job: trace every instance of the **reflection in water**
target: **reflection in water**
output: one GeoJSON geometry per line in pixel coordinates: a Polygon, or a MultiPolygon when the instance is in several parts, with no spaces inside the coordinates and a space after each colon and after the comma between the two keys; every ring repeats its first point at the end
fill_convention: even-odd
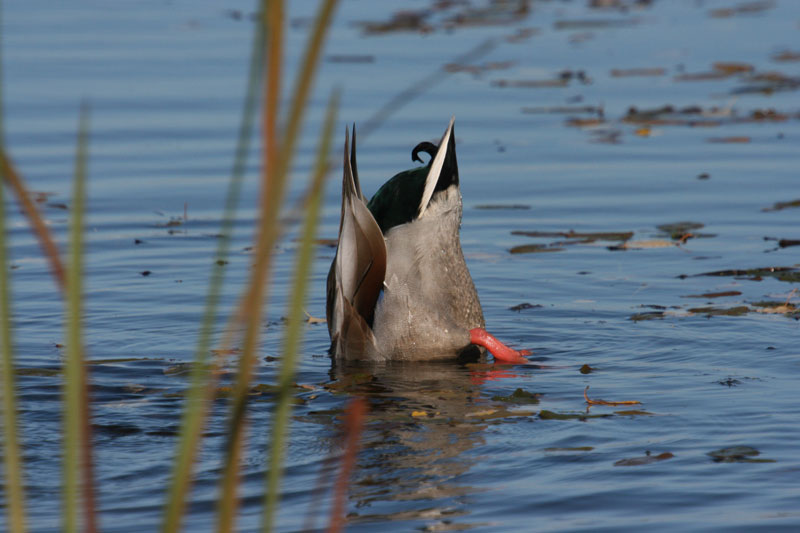
{"type": "Polygon", "coordinates": [[[483,431],[491,423],[497,423],[510,413],[481,396],[481,384],[487,379],[499,379],[505,371],[493,369],[490,365],[465,365],[454,363],[383,363],[336,364],[332,371],[337,389],[363,396],[369,401],[370,409],[363,438],[359,464],[350,486],[350,500],[358,510],[349,516],[349,523],[355,524],[379,521],[432,520],[438,522],[436,529],[455,527],[461,529],[478,524],[449,524],[452,518],[468,514],[467,501],[469,495],[481,490],[464,483],[461,479],[480,458],[470,452],[484,443],[483,431]]]}

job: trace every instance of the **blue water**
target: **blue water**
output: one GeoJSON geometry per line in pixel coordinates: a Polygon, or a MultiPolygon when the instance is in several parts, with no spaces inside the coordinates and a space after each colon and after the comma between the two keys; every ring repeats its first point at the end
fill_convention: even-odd
{"type": "MultiPolygon", "coordinates": [[[[331,500],[328,459],[341,454],[341,411],[352,396],[366,396],[370,407],[347,505],[349,531],[741,531],[800,530],[800,464],[797,391],[800,362],[797,320],[784,314],[757,312],[756,302],[800,303],[795,283],[768,276],[694,276],[720,270],[800,266],[799,247],[778,248],[776,239],[798,239],[798,209],[762,210],[798,198],[800,110],[797,97],[800,63],[774,60],[784,50],[799,52],[800,4],[793,2],[619,2],[601,10],[584,2],[532,2],[523,14],[515,3],[471,3],[494,10],[467,17],[460,3],[422,17],[431,30],[365,34],[362,22],[390,21],[392,10],[382,2],[344,1],[336,14],[300,144],[290,198],[298,198],[310,169],[326,103],[333,86],[343,89],[336,144],[337,161],[346,123],[359,123],[359,174],[366,195],[410,163],[410,150],[418,141],[437,139],[454,114],[465,211],[461,241],[483,305],[489,331],[513,345],[534,350],[530,365],[498,368],[449,364],[334,367],[326,354],[329,341],[324,324],[308,324],[295,408],[278,530],[326,526],[331,500]],[[768,91],[750,91],[759,81],[746,74],[693,82],[675,78],[714,70],[714,62],[749,64],[755,73],[782,72],[785,83],[768,91]],[[513,236],[512,231],[634,232],[629,250],[609,250],[615,241],[553,244],[578,238],[513,236]],[[622,121],[631,106],[643,109],[701,107],[705,115],[669,114],[674,123],[633,124],[622,121]],[[567,119],[597,117],[588,113],[522,113],[522,108],[603,106],[604,123],[576,128],[567,119]],[[506,67],[428,77],[488,40],[474,67],[508,62],[506,67]],[[714,462],[708,453],[737,445],[756,448],[759,462],[714,462]],[[408,87],[418,87],[414,98],[377,125],[369,122],[376,112],[408,87]],[[683,221],[702,223],[680,247],[656,226],[683,221]],[[518,389],[542,395],[538,404],[519,405],[501,400],[518,389]],[[584,387],[592,398],[641,401],[641,405],[586,407],[584,387]],[[535,243],[563,249],[549,253],[510,254],[511,247],[535,243]],[[564,87],[529,87],[566,70],[574,74],[564,87]],[[611,69],[663,68],[661,75],[615,77],[611,69]],[[689,309],[743,307],[745,314],[709,316],[689,309]],[[785,120],[746,121],[755,110],[785,113],[785,120]],[[669,453],[673,457],[626,467],[620,461],[669,453]],[[612,417],[548,419],[547,413],[612,417]],[[725,290],[741,294],[724,297],[686,298],[725,290]],[[707,142],[720,137],[747,137],[747,142],[707,142]],[[653,320],[631,320],[632,315],[661,312],[653,320]],[[715,122],[712,126],[687,126],[688,120],[715,122]],[[480,209],[514,204],[527,209],[480,209]]],[[[122,3],[13,1],[3,3],[3,94],[7,148],[33,191],[52,193],[40,206],[63,248],[69,206],[78,108],[83,99],[92,105],[86,271],[86,339],[91,365],[100,522],[103,531],[156,531],[175,442],[186,378],[175,366],[192,360],[236,139],[252,33],[251,2],[153,2],[122,3]],[[184,225],[166,226],[187,213],[184,225]]],[[[60,527],[60,374],[64,340],[59,293],[17,207],[8,204],[18,367],[52,369],[51,374],[20,377],[19,391],[31,530],[52,532],[60,527]]],[[[217,401],[206,431],[186,531],[211,531],[226,423],[226,401],[217,401]]],[[[243,466],[241,531],[258,529],[272,402],[257,396],[251,404],[250,444],[243,466]]],[[[289,236],[279,247],[255,383],[273,383],[280,353],[285,305],[296,245],[289,236]]],[[[252,156],[229,259],[222,311],[227,316],[247,281],[257,189],[257,158],[252,156]]],[[[315,2],[296,2],[290,7],[286,64],[291,76],[299,59],[315,2]]],[[[324,279],[335,250],[319,246],[307,311],[324,317],[324,279]]],[[[337,236],[340,169],[330,176],[320,236],[337,236]]],[[[404,10],[429,10],[428,2],[407,2],[404,10]]]]}

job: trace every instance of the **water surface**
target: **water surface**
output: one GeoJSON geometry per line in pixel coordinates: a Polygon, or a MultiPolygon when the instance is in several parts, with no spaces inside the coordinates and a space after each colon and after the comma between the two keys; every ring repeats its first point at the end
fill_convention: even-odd
{"type": "MultiPolygon", "coordinates": [[[[620,2],[453,3],[440,9],[422,1],[404,4],[419,24],[410,30],[393,31],[389,7],[366,1],[343,1],[333,26],[296,162],[292,198],[297,198],[308,174],[328,95],[334,85],[344,89],[336,146],[347,123],[359,123],[359,172],[367,195],[395,173],[411,166],[410,150],[418,141],[437,139],[454,114],[464,203],[462,243],[491,331],[509,343],[535,351],[529,365],[510,367],[437,364],[332,366],[325,325],[308,324],[287,463],[279,530],[293,531],[327,524],[330,493],[315,498],[315,488],[340,450],[341,411],[351,396],[366,396],[370,409],[347,507],[351,531],[486,531],[797,530],[800,465],[798,418],[797,274],[747,270],[800,266],[799,247],[778,247],[778,239],[798,239],[798,208],[764,210],[798,198],[799,61],[785,61],[797,53],[800,6],[793,2],[620,2]],[[415,97],[378,124],[369,120],[403,90],[415,87],[415,97]],[[571,232],[634,232],[623,250],[620,241],[575,236],[571,232]],[[717,463],[708,453],[739,445],[759,451],[717,463]],[[637,406],[586,406],[584,387],[592,398],[641,401],[637,406]],[[668,234],[658,226],[684,221],[703,225],[668,234]],[[538,243],[540,252],[512,255],[511,248],[538,243]],[[482,45],[479,56],[458,64],[457,57],[482,45]]],[[[152,2],[114,6],[89,2],[9,1],[3,15],[5,126],[10,153],[33,190],[49,194],[40,205],[61,244],[65,240],[78,105],[85,98],[92,106],[86,317],[91,372],[101,527],[108,531],[153,531],[159,522],[186,380],[180,364],[191,361],[220,223],[244,88],[252,28],[250,3],[152,2]]],[[[59,529],[61,301],[34,240],[15,207],[10,231],[19,367],[26,369],[19,386],[32,530],[59,529]]],[[[224,433],[226,401],[219,399],[208,425],[186,530],[211,530],[224,433]]],[[[244,467],[242,531],[258,529],[272,402],[268,395],[252,398],[250,444],[244,467]]],[[[255,383],[272,384],[279,362],[286,298],[296,245],[289,236],[280,246],[255,383]]],[[[256,189],[257,159],[252,158],[226,274],[223,311],[230,311],[247,279],[256,189]]],[[[313,2],[291,4],[286,64],[293,68],[302,49],[313,2]]],[[[324,279],[335,250],[319,246],[307,310],[324,317],[324,279]]],[[[328,188],[320,235],[336,237],[340,202],[337,169],[328,188]]]]}

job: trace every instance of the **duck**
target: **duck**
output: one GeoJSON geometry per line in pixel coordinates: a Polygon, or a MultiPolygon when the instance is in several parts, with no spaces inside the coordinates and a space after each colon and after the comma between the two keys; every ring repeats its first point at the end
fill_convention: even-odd
{"type": "Polygon", "coordinates": [[[530,351],[511,349],[485,330],[485,320],[476,288],[466,264],[460,241],[460,231],[463,209],[457,161],[453,116],[438,145],[428,142],[419,143],[412,151],[412,160],[421,162],[420,153],[431,155],[428,164],[398,173],[390,179],[367,201],[361,191],[356,158],[356,130],[353,124],[351,145],[349,131],[345,130],[341,215],[336,253],[327,276],[326,318],[331,341],[330,354],[336,359],[378,361],[426,361],[472,358],[487,351],[500,363],[526,363],[530,351]]]}

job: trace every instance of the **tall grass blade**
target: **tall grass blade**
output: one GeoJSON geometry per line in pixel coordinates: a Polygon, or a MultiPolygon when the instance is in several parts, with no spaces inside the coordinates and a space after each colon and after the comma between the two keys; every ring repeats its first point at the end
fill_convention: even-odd
{"type": "Polygon", "coordinates": [[[242,451],[242,442],[245,437],[245,411],[247,395],[258,339],[265,281],[268,277],[268,263],[271,255],[261,250],[271,250],[270,233],[277,220],[277,214],[265,209],[265,196],[270,194],[268,176],[272,176],[274,160],[278,151],[276,128],[280,93],[283,29],[283,2],[279,0],[262,0],[259,20],[265,37],[265,79],[263,85],[262,122],[262,161],[260,225],[257,229],[256,258],[248,287],[242,298],[242,307],[236,316],[247,318],[238,369],[231,402],[230,427],[226,444],[218,507],[218,531],[226,532],[235,530],[235,521],[238,504],[239,465],[242,451]]]}
{"type": "Polygon", "coordinates": [[[245,171],[252,134],[263,59],[263,32],[258,25],[254,34],[248,78],[234,160],[223,213],[220,237],[215,255],[203,319],[191,374],[173,466],[173,471],[165,508],[161,532],[170,533],[180,531],[187,498],[191,485],[193,467],[206,418],[213,399],[208,395],[216,382],[214,373],[215,363],[208,360],[224,275],[223,265],[228,254],[235,215],[245,171]]]}
{"type": "Polygon", "coordinates": [[[264,509],[263,531],[267,532],[272,531],[276,510],[280,495],[280,481],[283,473],[284,445],[288,431],[289,419],[291,411],[291,389],[296,371],[297,357],[301,346],[304,321],[304,305],[315,245],[315,236],[324,193],[328,157],[330,153],[337,110],[339,105],[339,92],[335,91],[330,100],[316,158],[314,173],[309,191],[305,222],[302,231],[301,242],[297,255],[295,274],[287,316],[289,320],[285,335],[281,366],[278,381],[276,404],[272,427],[264,509]]]}
{"type": "MultiPolygon", "coordinates": [[[[6,245],[5,212],[5,193],[2,183],[5,179],[5,171],[0,169],[0,233],[0,336],[0,348],[2,352],[0,390],[2,414],[2,430],[3,466],[5,477],[4,487],[8,530],[12,533],[22,533],[26,526],[23,480],[23,464],[19,445],[16,392],[11,314],[10,271],[6,245]]],[[[4,148],[2,82],[2,50],[0,47],[0,149],[4,148]]],[[[0,5],[0,27],[2,27],[2,5],[0,5]]]]}
{"type": "Polygon", "coordinates": [[[45,256],[49,260],[51,271],[60,290],[65,290],[65,279],[64,268],[60,258],[58,249],[46,225],[28,191],[21,176],[16,171],[4,148],[0,146],[0,171],[4,180],[14,192],[39,242],[45,256]]]}
{"type": "MultiPolygon", "coordinates": [[[[91,446],[90,436],[86,432],[88,425],[87,384],[83,347],[81,322],[82,310],[83,227],[89,114],[87,105],[83,105],[81,110],[75,171],[73,201],[70,224],[70,261],[67,280],[67,295],[65,307],[66,345],[66,361],[64,371],[64,407],[63,474],[62,494],[63,502],[62,518],[64,530],[70,532],[79,530],[80,489],[81,483],[91,491],[92,482],[90,476],[91,446]]],[[[87,507],[92,503],[86,499],[84,491],[85,521],[82,530],[93,530],[94,512],[87,507]]]]}
{"type": "Polygon", "coordinates": [[[238,504],[237,489],[239,478],[239,466],[242,456],[242,443],[245,437],[247,397],[255,354],[259,344],[262,311],[268,296],[267,284],[271,268],[271,253],[280,233],[279,217],[284,200],[290,162],[324,39],[329,26],[335,0],[324,0],[311,34],[300,72],[285,134],[281,136],[277,133],[278,104],[280,96],[283,42],[283,3],[279,0],[272,0],[262,12],[267,30],[268,61],[265,82],[262,131],[264,136],[260,214],[260,221],[255,249],[255,262],[247,292],[243,297],[241,316],[247,317],[237,375],[233,389],[226,455],[221,484],[218,525],[218,531],[230,531],[234,529],[236,512],[238,504]]]}
{"type": "Polygon", "coordinates": [[[2,406],[2,423],[3,465],[5,473],[5,490],[7,513],[7,523],[10,532],[21,532],[25,530],[25,504],[22,480],[23,466],[19,445],[16,394],[11,316],[11,303],[8,259],[6,253],[4,191],[0,186],[0,329],[2,336],[2,406]]]}
{"type": "Polygon", "coordinates": [[[260,20],[265,37],[266,54],[265,78],[263,86],[262,121],[262,161],[260,225],[257,229],[256,258],[248,288],[242,298],[242,308],[238,316],[247,317],[231,405],[231,410],[218,505],[218,532],[234,531],[238,501],[239,467],[242,451],[242,442],[245,437],[245,409],[250,377],[257,347],[265,281],[268,277],[266,264],[271,256],[260,251],[272,248],[267,243],[270,230],[275,223],[277,215],[266,210],[264,206],[264,196],[268,194],[266,182],[273,168],[270,164],[278,150],[276,135],[277,112],[280,93],[282,47],[283,5],[281,0],[263,1],[261,5],[260,20]]]}

